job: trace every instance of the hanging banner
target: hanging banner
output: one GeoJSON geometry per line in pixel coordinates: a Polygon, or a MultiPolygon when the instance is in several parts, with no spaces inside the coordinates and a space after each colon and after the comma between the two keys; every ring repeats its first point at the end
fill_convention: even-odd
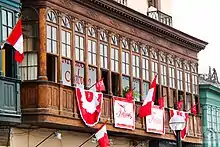
{"type": "Polygon", "coordinates": [[[103,98],[103,94],[98,92],[94,92],[90,90],[85,90],[81,88],[77,87],[76,88],[76,94],[78,106],[80,113],[81,116],[84,122],[87,126],[92,126],[96,125],[99,121],[99,120],[101,113],[103,98]]]}
{"type": "Polygon", "coordinates": [[[160,110],[159,106],[155,105],[152,108],[152,114],[146,117],[146,132],[156,133],[161,134],[165,134],[164,121],[165,118],[164,113],[164,108],[161,108],[160,110]]]}
{"type": "Polygon", "coordinates": [[[129,129],[134,130],[135,128],[135,105],[133,101],[128,101],[127,99],[118,97],[114,97],[113,99],[114,115],[114,119],[115,127],[129,129]]]}
{"type": "Polygon", "coordinates": [[[71,61],[66,59],[62,59],[62,77],[63,85],[71,86],[71,61]]]}

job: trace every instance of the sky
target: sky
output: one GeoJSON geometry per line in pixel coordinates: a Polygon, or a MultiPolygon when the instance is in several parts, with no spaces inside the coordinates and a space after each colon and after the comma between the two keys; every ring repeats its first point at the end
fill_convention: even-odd
{"type": "Polygon", "coordinates": [[[173,2],[172,8],[173,26],[174,27],[186,33],[203,40],[209,43],[206,47],[205,50],[201,51],[198,56],[199,62],[199,73],[208,73],[209,67],[216,68],[218,75],[220,75],[220,45],[219,47],[220,41],[220,11],[219,7],[220,3],[220,0],[172,0],[173,2]]]}

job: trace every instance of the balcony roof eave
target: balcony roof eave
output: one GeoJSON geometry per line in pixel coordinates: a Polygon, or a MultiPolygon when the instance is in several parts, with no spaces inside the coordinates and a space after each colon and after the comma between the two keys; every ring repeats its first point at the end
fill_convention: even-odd
{"type": "Polygon", "coordinates": [[[143,29],[153,34],[158,35],[158,33],[168,40],[176,43],[191,49],[197,52],[201,51],[201,50],[205,49],[206,45],[208,45],[208,42],[202,40],[185,33],[170,26],[162,23],[136,11],[128,7],[121,5],[120,5],[116,2],[112,0],[73,0],[76,1],[82,4],[92,8],[100,12],[110,16],[121,21],[123,21],[141,29],[143,29]],[[136,22],[137,23],[132,23],[132,22],[136,22]],[[111,13],[108,12],[111,11],[111,13]]]}

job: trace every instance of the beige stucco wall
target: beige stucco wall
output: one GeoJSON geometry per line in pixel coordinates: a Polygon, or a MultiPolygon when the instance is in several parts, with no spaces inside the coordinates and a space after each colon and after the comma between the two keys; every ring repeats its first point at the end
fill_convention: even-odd
{"type": "MultiPolygon", "coordinates": [[[[34,130],[28,129],[24,129],[12,128],[11,133],[10,147],[34,147],[45,138],[49,135],[56,130],[46,129],[32,129],[34,130]]],[[[62,135],[62,139],[60,140],[58,139],[54,136],[50,138],[38,147],[77,147],[83,142],[91,135],[89,134],[81,133],[70,131],[60,131],[62,135]]],[[[111,147],[132,147],[134,146],[130,144],[130,139],[119,137],[114,137],[110,136],[111,142],[111,147]]],[[[92,142],[92,139],[86,143],[83,147],[95,147],[97,146],[97,142],[92,142]]],[[[143,147],[148,147],[147,142],[145,142],[143,147]]],[[[141,147],[140,145],[136,147],[141,147]]]]}
{"type": "Polygon", "coordinates": [[[146,15],[147,14],[147,10],[148,6],[147,0],[127,0],[127,6],[141,13],[146,15]]]}

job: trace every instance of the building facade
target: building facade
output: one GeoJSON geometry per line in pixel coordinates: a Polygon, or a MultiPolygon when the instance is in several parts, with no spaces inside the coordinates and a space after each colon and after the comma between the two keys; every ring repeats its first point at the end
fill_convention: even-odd
{"type": "MultiPolygon", "coordinates": [[[[17,63],[13,60],[13,52],[12,50],[8,50],[0,49],[0,146],[3,145],[9,145],[9,142],[11,127],[21,122],[20,98],[20,85],[21,81],[20,80],[19,71],[17,63]]],[[[20,0],[0,0],[0,40],[1,46],[4,41],[5,41],[12,30],[19,16],[20,12],[21,5],[20,0]]]]}
{"type": "Polygon", "coordinates": [[[217,76],[217,73],[211,73],[211,67],[210,70],[209,74],[200,76],[200,86],[199,84],[200,92],[200,96],[201,104],[203,119],[203,129],[204,139],[203,146],[206,147],[216,147],[220,145],[219,143],[220,133],[219,135],[220,127],[220,121],[219,123],[220,115],[220,87],[217,76]]]}
{"type": "MultiPolygon", "coordinates": [[[[22,0],[22,12],[25,59],[19,66],[22,81],[21,90],[21,100],[22,122],[19,128],[13,128],[12,131],[13,136],[10,143],[14,146],[19,145],[36,146],[39,142],[55,131],[59,130],[62,134],[62,140],[53,140],[54,136],[45,141],[43,146],[77,146],[91,135],[106,119],[110,119],[107,125],[109,137],[112,145],[117,146],[166,146],[175,145],[174,141],[175,137],[168,124],[170,118],[168,108],[174,108],[176,103],[182,99],[184,102],[182,110],[187,111],[197,102],[200,104],[199,99],[198,82],[198,62],[197,55],[199,51],[204,49],[207,43],[177,30],[172,27],[172,18],[168,14],[168,19],[162,19],[162,2],[152,2],[157,9],[155,12],[156,17],[152,19],[147,10],[149,6],[146,2],[146,13],[128,8],[131,1],[127,1],[125,6],[115,1],[97,0],[37,0],[33,1],[27,0],[22,0]],[[124,96],[124,92],[126,88],[133,89],[138,94],[134,96],[136,116],[145,96],[146,96],[150,83],[156,74],[158,74],[156,99],[165,95],[165,135],[160,135],[146,132],[144,119],[136,118],[135,130],[131,131],[114,127],[113,104],[112,96],[124,96]],[[105,86],[107,90],[103,92],[104,96],[102,111],[100,121],[95,127],[89,128],[85,126],[81,118],[77,105],[75,87],[79,87],[88,89],[96,82],[103,77],[105,86]],[[64,71],[68,69],[68,73],[64,71]]],[[[198,145],[202,144],[201,114],[199,105],[197,108],[198,114],[195,116],[190,114],[189,119],[189,132],[184,141],[184,146],[198,145]]],[[[93,139],[87,145],[95,146],[98,142],[93,139]]]]}

